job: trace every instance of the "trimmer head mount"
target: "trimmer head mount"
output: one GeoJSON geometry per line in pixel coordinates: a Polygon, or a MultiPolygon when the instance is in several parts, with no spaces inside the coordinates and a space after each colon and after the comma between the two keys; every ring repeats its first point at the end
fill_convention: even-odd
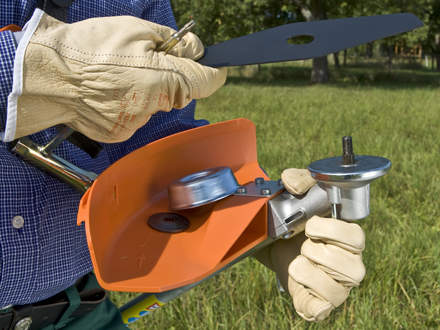
{"type": "Polygon", "coordinates": [[[383,157],[371,156],[355,156],[352,147],[352,141],[351,137],[343,137],[343,156],[328,158],[316,161],[310,164],[308,168],[312,176],[317,180],[319,185],[327,191],[329,200],[332,205],[332,217],[348,220],[359,220],[369,216],[369,184],[374,180],[386,174],[391,166],[391,161],[383,157]]]}

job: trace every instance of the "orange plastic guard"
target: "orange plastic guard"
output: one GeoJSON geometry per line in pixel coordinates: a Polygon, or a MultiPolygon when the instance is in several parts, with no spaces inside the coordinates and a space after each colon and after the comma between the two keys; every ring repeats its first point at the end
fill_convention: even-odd
{"type": "Polygon", "coordinates": [[[82,198],[78,214],[78,224],[85,222],[88,243],[96,275],[100,284],[107,290],[145,292],[162,292],[196,282],[211,274],[267,238],[267,221],[266,198],[231,196],[212,204],[191,210],[180,212],[190,220],[190,226],[186,231],[175,234],[162,233],[150,228],[147,222],[150,215],[159,212],[168,212],[167,186],[173,181],[189,174],[205,169],[220,166],[230,166],[240,184],[245,184],[259,177],[267,178],[257,162],[255,127],[251,121],[244,119],[236,119],[185,131],[156,141],[131,153],[114,164],[101,174],[82,198]]]}

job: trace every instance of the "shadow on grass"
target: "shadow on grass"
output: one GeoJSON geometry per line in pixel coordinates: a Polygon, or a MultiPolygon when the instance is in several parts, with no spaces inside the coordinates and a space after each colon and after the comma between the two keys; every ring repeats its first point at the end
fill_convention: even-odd
{"type": "MultiPolygon", "coordinates": [[[[440,73],[421,67],[402,65],[389,71],[381,64],[354,64],[338,68],[330,67],[330,80],[327,85],[345,88],[351,88],[355,86],[378,87],[388,89],[398,89],[431,88],[440,87],[440,73]]],[[[230,69],[230,73],[227,84],[244,84],[274,86],[309,86],[314,85],[310,82],[311,68],[294,64],[282,64],[254,66],[230,69]]]]}

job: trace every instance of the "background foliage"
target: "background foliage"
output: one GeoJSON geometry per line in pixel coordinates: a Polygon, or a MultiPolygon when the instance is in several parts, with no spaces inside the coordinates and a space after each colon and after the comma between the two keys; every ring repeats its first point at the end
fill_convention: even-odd
{"type": "MultiPolygon", "coordinates": [[[[440,0],[368,0],[364,1],[348,0],[339,1],[335,0],[244,0],[240,1],[232,0],[172,0],[173,9],[180,27],[192,17],[198,22],[195,31],[207,46],[215,43],[283,24],[302,21],[307,21],[330,18],[336,18],[409,12],[415,14],[424,22],[425,26],[412,32],[389,38],[363,46],[351,51],[355,52],[357,56],[361,53],[367,56],[371,59],[374,55],[387,57],[387,65],[390,70],[393,58],[399,55],[417,57],[431,56],[433,67],[440,71],[440,0]]],[[[327,82],[329,78],[328,73],[328,66],[325,59],[315,61],[311,77],[313,82],[327,82]]],[[[344,52],[344,64],[348,53],[344,52]]],[[[339,65],[338,57],[334,64],[339,65]]]]}

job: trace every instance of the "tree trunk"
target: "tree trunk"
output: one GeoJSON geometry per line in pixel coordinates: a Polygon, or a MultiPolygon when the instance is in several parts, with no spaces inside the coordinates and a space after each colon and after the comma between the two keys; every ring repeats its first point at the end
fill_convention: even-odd
{"type": "Polygon", "coordinates": [[[369,42],[371,43],[367,43],[366,48],[366,54],[367,58],[371,59],[373,56],[373,42],[369,42]]]}
{"type": "MultiPolygon", "coordinates": [[[[312,83],[323,83],[328,82],[329,78],[329,72],[327,56],[313,59],[313,67],[311,75],[311,79],[312,83]]],[[[326,19],[327,17],[326,13],[325,0],[311,0],[311,5],[310,7],[314,20],[319,20],[326,19]]]]}
{"type": "Polygon", "coordinates": [[[343,56],[343,66],[345,67],[347,64],[347,49],[344,49],[343,56]]]}
{"type": "Polygon", "coordinates": [[[387,48],[387,53],[388,57],[387,62],[387,67],[388,71],[391,71],[392,67],[393,51],[393,47],[392,45],[388,45],[387,48]]]}
{"type": "MultiPolygon", "coordinates": [[[[325,0],[310,0],[310,6],[305,5],[304,1],[298,0],[293,0],[294,3],[299,6],[302,14],[307,21],[320,20],[328,18],[326,15],[325,0]]],[[[313,59],[313,65],[312,69],[311,78],[312,83],[326,83],[329,79],[329,72],[328,65],[327,56],[323,57],[313,59]]]]}
{"type": "Polygon", "coordinates": [[[339,56],[339,52],[336,52],[334,53],[333,54],[335,67],[338,68],[340,68],[339,56]]]}
{"type": "Polygon", "coordinates": [[[328,82],[329,78],[328,63],[326,55],[325,57],[314,58],[313,61],[313,68],[311,76],[311,82],[314,83],[323,83],[328,82]]]}
{"type": "Polygon", "coordinates": [[[437,33],[435,36],[435,45],[434,56],[436,60],[436,70],[439,71],[440,71],[440,33],[437,33]]]}

